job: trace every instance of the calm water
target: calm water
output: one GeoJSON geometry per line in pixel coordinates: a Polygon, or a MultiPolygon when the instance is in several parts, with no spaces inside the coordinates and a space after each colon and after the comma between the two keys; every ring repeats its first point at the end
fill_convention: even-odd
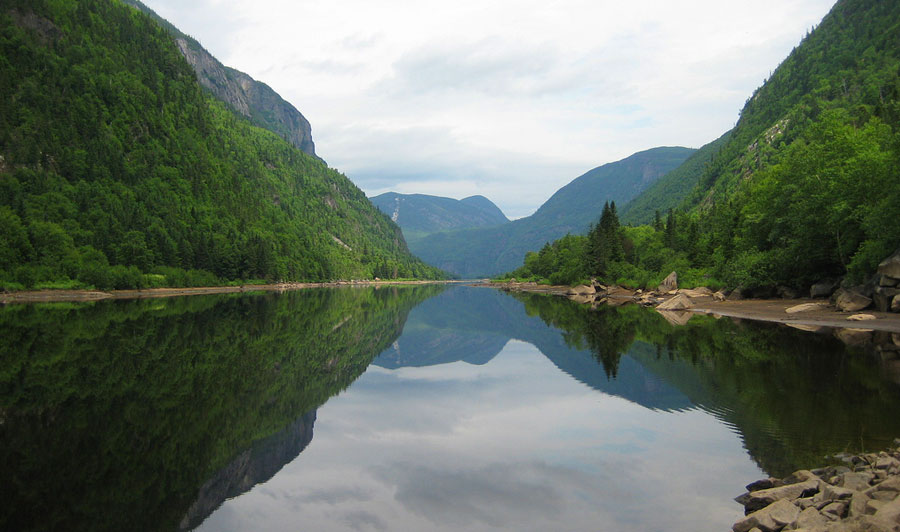
{"type": "Polygon", "coordinates": [[[524,294],[510,295],[484,288],[428,286],[314,291],[0,308],[0,453],[4,471],[0,489],[0,530],[488,530],[725,531],[742,513],[732,499],[751,480],[820,464],[827,453],[886,447],[900,432],[900,389],[872,346],[849,348],[829,334],[815,334],[782,327],[697,316],[676,327],[654,311],[635,307],[588,309],[559,298],[524,294]]]}

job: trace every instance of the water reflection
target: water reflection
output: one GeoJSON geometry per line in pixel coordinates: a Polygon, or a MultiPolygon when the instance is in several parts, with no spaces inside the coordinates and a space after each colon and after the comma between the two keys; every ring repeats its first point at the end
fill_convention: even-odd
{"type": "Polygon", "coordinates": [[[763,324],[695,317],[678,327],[655,312],[635,307],[590,309],[559,298],[525,294],[508,295],[490,289],[429,287],[318,290],[275,295],[190,297],[167,300],[0,308],[0,456],[7,465],[0,488],[0,529],[189,529],[201,523],[200,530],[459,530],[646,530],[691,531],[727,529],[742,509],[730,500],[744,483],[766,473],[777,475],[820,463],[823,454],[883,447],[900,434],[900,392],[866,348],[848,348],[834,337],[763,324]]]}
{"type": "Polygon", "coordinates": [[[5,466],[0,489],[0,530],[172,530],[201,518],[225,498],[274,473],[281,465],[266,462],[268,456],[294,457],[311,436],[313,409],[356,379],[376,355],[398,337],[410,308],[441,290],[440,286],[379,290],[311,290],[280,295],[202,296],[164,300],[106,302],[87,304],[15,305],[0,309],[0,459],[5,466]],[[246,452],[246,467],[234,466],[246,448],[299,422],[301,426],[280,452],[246,452]],[[198,498],[200,486],[230,461],[235,479],[219,471],[219,489],[210,484],[198,498]]]}

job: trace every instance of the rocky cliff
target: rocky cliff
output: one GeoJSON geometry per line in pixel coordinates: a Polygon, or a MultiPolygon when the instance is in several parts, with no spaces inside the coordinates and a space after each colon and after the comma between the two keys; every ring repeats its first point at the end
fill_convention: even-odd
{"type": "Polygon", "coordinates": [[[267,85],[254,79],[245,73],[225,66],[195,40],[185,34],[137,0],[125,0],[126,3],[148,14],[154,18],[172,34],[178,47],[197,75],[199,82],[219,99],[250,120],[253,124],[276,133],[296,147],[308,154],[315,156],[315,147],[312,139],[310,123],[298,110],[267,85]]]}

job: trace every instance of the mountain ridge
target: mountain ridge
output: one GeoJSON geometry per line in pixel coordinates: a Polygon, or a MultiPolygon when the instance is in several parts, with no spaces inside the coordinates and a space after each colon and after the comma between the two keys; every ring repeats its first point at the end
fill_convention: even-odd
{"type": "Polygon", "coordinates": [[[508,223],[508,219],[499,208],[487,198],[477,195],[458,200],[452,198],[422,194],[404,194],[388,192],[369,198],[372,203],[401,227],[408,244],[434,233],[450,230],[496,226],[508,223]]]}
{"type": "Polygon", "coordinates": [[[599,166],[581,175],[557,191],[532,215],[498,227],[466,230],[434,234],[410,244],[411,251],[428,263],[463,277],[491,276],[509,271],[520,265],[526,252],[535,251],[546,243],[569,233],[585,232],[593,222],[598,219],[604,203],[610,201],[624,204],[642,190],[686,160],[696,150],[680,147],[658,147],[636,153],[624,159],[599,166]]]}

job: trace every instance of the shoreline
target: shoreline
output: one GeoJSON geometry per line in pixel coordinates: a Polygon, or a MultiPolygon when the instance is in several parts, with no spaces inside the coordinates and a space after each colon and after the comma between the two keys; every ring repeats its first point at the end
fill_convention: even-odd
{"type": "Polygon", "coordinates": [[[115,290],[104,291],[98,290],[45,290],[19,291],[0,294],[0,304],[70,302],[83,302],[109,300],[162,298],[184,296],[254,292],[258,291],[281,292],[313,288],[358,287],[404,285],[446,284],[463,282],[452,280],[417,280],[397,281],[381,280],[379,281],[348,281],[264,284],[260,285],[220,286],[115,290]]]}
{"type": "MultiPolygon", "coordinates": [[[[695,314],[702,314],[777,323],[812,332],[818,332],[828,328],[856,331],[875,331],[900,333],[900,314],[869,309],[858,312],[847,312],[839,310],[826,299],[750,299],[717,301],[711,296],[699,296],[692,294],[688,296],[694,306],[686,309],[669,311],[659,310],[664,316],[678,316],[685,317],[695,314]],[[786,313],[787,308],[809,303],[818,304],[820,308],[804,312],[786,313]],[[867,314],[876,318],[862,321],[852,321],[847,318],[859,314],[867,314]]],[[[573,287],[554,285],[539,285],[535,283],[477,283],[476,286],[487,286],[507,291],[518,291],[548,294],[566,297],[583,304],[607,304],[613,306],[628,304],[643,304],[642,295],[647,293],[618,287],[611,287],[605,291],[598,291],[595,299],[581,295],[572,294],[573,287]]],[[[669,300],[679,294],[694,292],[691,290],[677,290],[659,298],[659,303],[669,300]]]]}

